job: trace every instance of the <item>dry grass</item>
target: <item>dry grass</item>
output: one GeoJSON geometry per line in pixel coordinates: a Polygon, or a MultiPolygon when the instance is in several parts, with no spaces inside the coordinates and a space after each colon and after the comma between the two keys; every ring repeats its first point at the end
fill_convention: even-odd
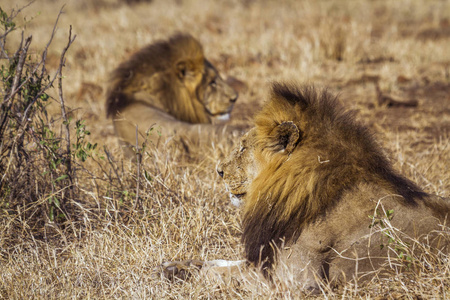
{"type": "MultiPolygon", "coordinates": [[[[104,93],[108,73],[131,53],[156,39],[164,38],[176,31],[188,31],[203,43],[206,54],[222,72],[245,81],[250,89],[241,95],[235,108],[234,124],[249,124],[254,111],[266,97],[268,82],[275,80],[292,80],[330,87],[331,91],[340,93],[342,102],[375,131],[394,162],[395,167],[430,193],[450,197],[450,55],[450,2],[437,0],[363,1],[266,1],[238,0],[204,1],[144,1],[131,6],[118,0],[88,1],[70,1],[65,7],[48,54],[47,66],[52,74],[58,69],[61,51],[67,43],[70,24],[77,37],[68,52],[63,81],[64,97],[74,119],[83,119],[91,133],[89,141],[99,144],[97,155],[76,164],[75,196],[67,198],[71,214],[68,221],[62,224],[49,221],[43,203],[54,193],[43,178],[44,167],[29,174],[39,179],[29,184],[36,196],[35,202],[24,204],[22,198],[11,199],[7,194],[1,194],[0,235],[0,297],[16,299],[37,298],[202,298],[237,299],[298,298],[295,286],[287,291],[271,290],[267,286],[231,285],[194,278],[189,282],[171,284],[152,275],[152,268],[163,261],[178,259],[240,259],[242,254],[239,212],[229,204],[225,188],[214,171],[217,162],[232,149],[229,141],[214,141],[207,147],[199,148],[191,158],[175,149],[159,152],[151,151],[144,158],[141,171],[150,175],[137,178],[137,166],[123,160],[110,120],[105,119],[104,93]],[[384,93],[406,99],[419,99],[419,106],[412,108],[397,107],[389,108],[376,104],[375,79],[384,93]],[[140,209],[134,212],[138,179],[140,209]],[[111,160],[107,159],[103,146],[108,150],[111,160]]],[[[389,281],[372,282],[364,286],[345,285],[337,289],[325,288],[324,298],[446,298],[450,293],[450,260],[438,259],[429,253],[416,274],[397,274],[394,270],[389,281]]],[[[34,59],[39,57],[48,41],[62,1],[40,0],[23,11],[15,21],[34,37],[31,47],[34,59]]],[[[58,102],[54,101],[48,108],[51,118],[59,120],[61,112],[58,102]]],[[[18,30],[10,38],[9,49],[17,49],[21,34],[18,30]]],[[[1,5],[4,10],[25,5],[24,1],[10,1],[1,5]]],[[[49,93],[58,99],[56,90],[49,93]]],[[[55,132],[61,130],[55,122],[55,132]]]]}

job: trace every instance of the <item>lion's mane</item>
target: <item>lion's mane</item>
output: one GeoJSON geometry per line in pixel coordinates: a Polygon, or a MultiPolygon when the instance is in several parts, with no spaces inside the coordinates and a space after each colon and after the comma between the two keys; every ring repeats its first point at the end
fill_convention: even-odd
{"type": "Polygon", "coordinates": [[[179,72],[176,67],[179,63],[183,62],[185,68],[193,73],[204,74],[206,62],[201,44],[189,34],[178,34],[165,41],[158,41],[140,50],[129,59],[121,64],[115,69],[110,78],[110,87],[107,93],[106,109],[108,117],[112,117],[133,101],[131,93],[144,89],[149,91],[152,96],[150,104],[165,111],[179,120],[191,123],[209,123],[210,121],[205,110],[196,108],[194,101],[198,101],[199,94],[197,90],[194,97],[183,87],[178,83],[177,72],[179,72]]]}
{"type": "Polygon", "coordinates": [[[272,265],[275,259],[275,248],[295,242],[304,228],[319,216],[324,214],[339,201],[344,192],[361,182],[374,183],[402,196],[406,205],[416,205],[425,194],[412,182],[396,173],[382,150],[366,127],[356,122],[353,114],[343,110],[337,99],[325,90],[320,92],[311,87],[296,87],[292,85],[275,83],[272,88],[271,99],[255,117],[256,135],[256,148],[255,157],[261,168],[249,188],[243,214],[243,240],[247,259],[267,271],[272,265]],[[274,142],[274,128],[286,121],[292,121],[299,130],[299,139],[293,151],[288,154],[278,149],[280,143],[274,142]]]}

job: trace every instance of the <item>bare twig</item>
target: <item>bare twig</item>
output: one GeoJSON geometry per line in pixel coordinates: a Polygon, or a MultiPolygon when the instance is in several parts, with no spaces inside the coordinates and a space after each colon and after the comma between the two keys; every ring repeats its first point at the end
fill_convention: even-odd
{"type": "Polygon", "coordinates": [[[30,36],[25,40],[25,44],[21,50],[21,51],[15,74],[11,88],[10,92],[6,95],[3,101],[2,105],[6,105],[11,101],[12,103],[12,100],[15,95],[20,89],[19,90],[19,85],[22,73],[23,67],[25,63],[26,56],[28,52],[28,49],[30,45],[32,40],[32,36],[30,36]]]}
{"type": "MultiPolygon", "coordinates": [[[[59,19],[62,13],[65,6],[65,3],[61,8],[56,19],[50,38],[42,54],[42,61],[44,62],[42,70],[41,75],[45,74],[45,62],[50,44],[51,44],[54,37],[59,19]]],[[[70,37],[71,33],[71,25],[70,27],[69,38],[69,42],[66,48],[65,48],[62,56],[64,56],[65,50],[66,52],[68,48],[75,39],[76,35],[74,36],[72,42],[70,37]]]]}
{"type": "MultiPolygon", "coordinates": [[[[40,62],[36,66],[30,74],[30,76],[36,72],[42,66],[40,78],[44,78],[46,71],[45,63],[46,61],[48,50],[53,40],[59,20],[65,6],[63,5],[59,12],[54,25],[52,31],[50,38],[46,45],[42,54],[42,58],[40,62]]],[[[33,101],[29,104],[24,113],[23,119],[26,120],[28,115],[29,110],[46,90],[53,85],[53,83],[58,75],[60,75],[59,68],[55,75],[41,91],[34,97],[33,101]]],[[[28,81],[30,77],[25,80],[28,81]]],[[[76,36],[72,39],[74,40],[76,36]]],[[[69,36],[69,41],[71,40],[69,36]]],[[[71,43],[69,42],[69,47],[71,43]]]]}
{"type": "Polygon", "coordinates": [[[59,74],[58,85],[58,91],[60,103],[61,111],[66,131],[66,162],[65,162],[69,179],[70,185],[70,195],[73,200],[73,180],[75,176],[75,171],[72,167],[70,135],[69,123],[66,112],[63,94],[62,85],[62,69],[65,64],[65,55],[68,49],[74,41],[76,37],[76,35],[72,37],[72,26],[70,26],[69,33],[69,38],[67,46],[63,50],[60,61],[59,67],[57,73],[59,74]]]}
{"type": "Polygon", "coordinates": [[[141,158],[141,154],[139,146],[138,137],[138,127],[136,124],[136,147],[135,152],[136,150],[137,171],[137,178],[136,193],[136,197],[134,205],[133,210],[136,210],[139,206],[139,200],[140,180],[140,168],[141,158]]]}
{"type": "MultiPolygon", "coordinates": [[[[106,154],[108,161],[114,172],[118,180],[122,191],[124,190],[124,186],[120,176],[119,175],[117,169],[116,170],[114,159],[113,159],[111,154],[108,151],[105,145],[104,148],[104,153],[106,154]]],[[[110,180],[111,182],[113,181],[111,180],[110,180]]]]}
{"type": "Polygon", "coordinates": [[[21,52],[17,66],[15,74],[11,88],[6,94],[2,103],[1,106],[0,134],[3,132],[6,121],[8,117],[8,114],[10,110],[13,102],[9,100],[12,99],[19,89],[17,87],[20,81],[21,76],[22,72],[29,46],[31,43],[32,38],[30,35],[27,39],[24,47],[22,49],[22,42],[20,46],[21,52]]]}

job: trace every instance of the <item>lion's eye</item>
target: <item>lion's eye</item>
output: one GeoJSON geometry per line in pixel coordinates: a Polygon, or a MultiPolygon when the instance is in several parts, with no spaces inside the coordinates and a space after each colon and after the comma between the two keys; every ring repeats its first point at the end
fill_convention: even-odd
{"type": "Polygon", "coordinates": [[[245,147],[241,145],[239,151],[241,153],[245,151],[247,149],[245,147]]]}
{"type": "Polygon", "coordinates": [[[209,85],[213,87],[215,87],[217,84],[215,79],[212,79],[214,80],[210,81],[209,85]]]}

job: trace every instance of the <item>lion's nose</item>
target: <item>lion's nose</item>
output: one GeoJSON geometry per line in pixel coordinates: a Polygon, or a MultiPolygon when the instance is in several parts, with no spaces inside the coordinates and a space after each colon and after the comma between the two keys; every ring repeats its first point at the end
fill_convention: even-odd
{"type": "Polygon", "coordinates": [[[224,174],[223,170],[219,167],[221,166],[217,167],[217,172],[219,175],[219,176],[223,178],[224,174]]]}

